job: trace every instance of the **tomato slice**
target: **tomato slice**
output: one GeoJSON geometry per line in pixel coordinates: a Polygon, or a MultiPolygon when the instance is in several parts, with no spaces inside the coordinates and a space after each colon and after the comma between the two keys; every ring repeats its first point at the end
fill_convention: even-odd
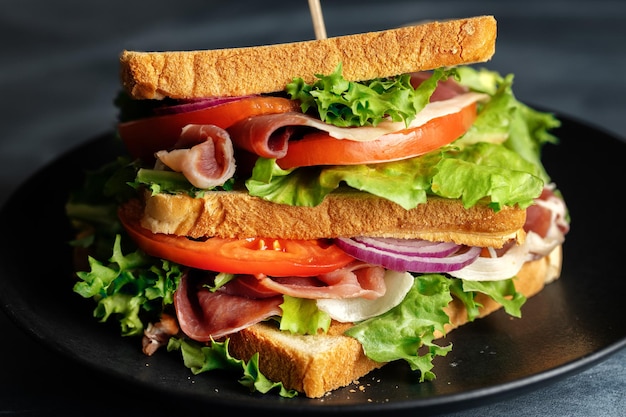
{"type": "Polygon", "coordinates": [[[325,240],[294,240],[269,238],[229,239],[213,237],[203,241],[197,241],[181,236],[152,233],[120,210],[120,219],[128,234],[144,252],[152,256],[165,259],[194,268],[213,271],[240,274],[254,274],[261,273],[271,276],[313,276],[333,271],[342,267],[355,260],[335,245],[325,240]]]}
{"type": "Polygon", "coordinates": [[[411,128],[385,135],[376,140],[363,142],[335,139],[325,132],[313,133],[306,135],[300,140],[289,142],[286,156],[276,161],[284,169],[306,166],[327,165],[350,165],[385,162],[415,157],[437,149],[454,141],[467,131],[476,120],[476,104],[474,103],[463,108],[458,112],[432,119],[419,127],[411,128]]]}
{"type": "Polygon", "coordinates": [[[118,124],[118,133],[131,157],[149,161],[154,160],[154,153],[161,150],[171,149],[177,141],[183,127],[189,124],[211,124],[225,129],[237,122],[251,116],[265,114],[280,113],[290,111],[300,111],[299,103],[288,99],[279,97],[254,96],[224,103],[203,109],[180,113],[151,117],[118,124]]]}

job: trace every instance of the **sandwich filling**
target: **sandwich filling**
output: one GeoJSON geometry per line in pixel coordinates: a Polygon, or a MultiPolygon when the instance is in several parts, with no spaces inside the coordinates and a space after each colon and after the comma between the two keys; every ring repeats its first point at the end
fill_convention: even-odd
{"type": "MultiPolygon", "coordinates": [[[[426,380],[434,378],[431,359],[450,350],[433,342],[449,321],[443,309],[455,298],[465,303],[470,321],[479,314],[475,294],[485,294],[501,304],[510,315],[520,316],[524,297],[515,290],[515,277],[525,263],[549,255],[562,244],[570,227],[566,205],[540,162],[540,147],[557,139],[548,132],[559,124],[551,114],[539,112],[517,101],[511,91],[512,77],[464,66],[360,82],[344,81],[340,64],[332,75],[320,75],[313,85],[296,78],[282,93],[237,97],[140,103],[141,118],[122,96],[119,133],[131,157],[107,166],[98,174],[106,175],[107,202],[75,195],[66,208],[79,227],[90,225],[89,237],[75,243],[95,249],[89,260],[89,272],[79,272],[75,292],[98,302],[94,315],[102,320],[119,319],[123,335],[143,335],[145,354],[153,354],[160,346],[182,351],[186,363],[198,373],[211,368],[205,349],[219,351],[235,364],[225,348],[229,336],[259,322],[274,320],[285,333],[314,334],[326,332],[334,321],[355,324],[345,333],[359,341],[368,357],[380,363],[403,359],[426,380]],[[294,239],[266,234],[192,237],[163,232],[158,222],[148,222],[145,212],[145,195],[184,195],[198,200],[210,192],[240,192],[276,204],[307,210],[346,190],[392,202],[409,211],[434,198],[459,201],[465,210],[484,205],[495,213],[510,208],[526,211],[526,222],[496,245],[477,245],[462,239],[409,239],[388,233],[294,239]],[[95,205],[109,211],[111,222],[105,230],[90,214],[95,205]]],[[[244,378],[248,386],[264,392],[276,386],[244,378]]]]}

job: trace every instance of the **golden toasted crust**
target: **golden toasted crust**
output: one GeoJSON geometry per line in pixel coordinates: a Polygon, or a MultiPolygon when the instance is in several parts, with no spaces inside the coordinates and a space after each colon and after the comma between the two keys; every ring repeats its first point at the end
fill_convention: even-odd
{"type": "Polygon", "coordinates": [[[427,23],[390,30],[299,42],[251,47],[195,51],[157,52],[124,51],[120,57],[122,83],[128,93],[135,99],[187,98],[217,96],[234,96],[282,91],[286,85],[296,77],[301,77],[310,84],[315,80],[314,74],[330,74],[340,62],[343,66],[343,75],[347,80],[357,81],[437,68],[485,61],[490,59],[494,53],[497,28],[495,19],[490,15],[471,18],[427,23]]]}
{"type": "Polygon", "coordinates": [[[247,360],[255,353],[259,351],[259,365],[261,370],[270,380],[281,381],[287,389],[294,389],[311,398],[321,397],[327,392],[349,384],[356,379],[383,365],[366,357],[360,344],[356,339],[336,333],[332,335],[294,335],[278,330],[276,326],[270,323],[260,323],[231,336],[229,344],[229,352],[235,357],[247,360]]]}
{"type": "Polygon", "coordinates": [[[524,234],[522,228],[526,218],[525,209],[507,207],[496,213],[486,205],[478,205],[466,210],[460,201],[437,198],[433,198],[411,210],[406,210],[394,202],[365,193],[356,191],[335,192],[328,195],[322,203],[315,207],[299,207],[272,203],[240,191],[224,192],[206,192],[202,198],[193,198],[187,195],[145,194],[145,205],[141,225],[155,233],[182,235],[196,238],[213,236],[245,238],[258,236],[292,239],[307,239],[364,236],[407,238],[419,238],[435,241],[453,241],[460,244],[499,247],[514,237],[523,242],[524,234]]]}
{"type": "MultiPolygon", "coordinates": [[[[273,381],[282,381],[286,388],[296,390],[311,398],[318,398],[331,391],[349,384],[373,370],[385,365],[375,362],[366,357],[360,344],[355,339],[341,334],[351,325],[334,322],[329,335],[299,336],[279,331],[274,325],[266,323],[258,324],[231,336],[229,348],[233,356],[247,360],[258,351],[260,371],[273,381]]],[[[535,295],[548,283],[559,277],[561,264],[561,247],[558,247],[551,255],[526,264],[519,273],[515,283],[517,291],[528,297],[535,295]]],[[[467,322],[467,312],[462,304],[454,299],[446,309],[451,322],[446,328],[447,333],[467,322]]],[[[483,304],[479,317],[484,317],[502,307],[490,298],[480,297],[477,301],[483,304]]]]}

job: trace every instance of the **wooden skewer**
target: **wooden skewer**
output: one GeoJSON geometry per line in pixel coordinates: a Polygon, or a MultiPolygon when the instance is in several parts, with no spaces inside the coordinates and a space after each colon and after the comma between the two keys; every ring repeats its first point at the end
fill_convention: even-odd
{"type": "Polygon", "coordinates": [[[319,0],[308,0],[310,11],[312,18],[316,39],[325,39],[327,36],[323,17],[320,2],[319,0]]]}

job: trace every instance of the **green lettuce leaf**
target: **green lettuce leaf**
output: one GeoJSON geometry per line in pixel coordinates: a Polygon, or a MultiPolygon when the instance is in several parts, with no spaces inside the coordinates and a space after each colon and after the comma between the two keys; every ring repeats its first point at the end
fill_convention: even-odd
{"type": "Polygon", "coordinates": [[[483,293],[502,305],[507,313],[515,317],[520,317],[522,306],[527,299],[515,290],[513,280],[479,282],[455,279],[439,274],[424,274],[415,276],[414,285],[403,301],[397,306],[383,315],[369,319],[357,324],[345,333],[354,337],[362,344],[367,357],[379,362],[387,362],[397,360],[405,360],[413,370],[421,371],[420,381],[435,379],[432,361],[437,356],[445,356],[451,349],[453,345],[441,346],[434,343],[434,332],[444,333],[444,326],[451,321],[443,310],[455,296],[464,304],[468,312],[468,318],[470,322],[478,317],[480,304],[475,301],[476,293],[483,293]]]}
{"type": "Polygon", "coordinates": [[[453,279],[450,288],[452,294],[463,303],[468,313],[468,321],[473,321],[478,317],[481,304],[475,301],[475,294],[479,292],[488,296],[503,306],[506,312],[515,317],[521,317],[521,308],[526,301],[526,297],[515,290],[513,279],[497,281],[470,281],[458,279],[453,279]]]}
{"type": "Polygon", "coordinates": [[[381,164],[321,167],[311,167],[287,170],[282,170],[273,159],[260,158],[255,165],[252,175],[245,183],[250,194],[276,203],[301,206],[315,206],[320,204],[329,193],[339,188],[342,182],[354,189],[367,192],[393,201],[408,209],[426,201],[432,164],[421,164],[419,158],[381,164]]]}
{"type": "MultiPolygon", "coordinates": [[[[140,168],[136,172],[135,180],[128,184],[136,188],[144,186],[151,191],[153,195],[160,193],[171,193],[169,194],[181,193],[188,194],[193,197],[201,197],[207,189],[201,189],[192,185],[182,173],[170,171],[140,168]]],[[[221,190],[228,191],[232,190],[235,180],[234,178],[230,178],[222,185],[211,188],[211,190],[221,190]]]]}
{"type": "Polygon", "coordinates": [[[451,279],[450,290],[451,294],[455,297],[462,302],[466,309],[468,322],[474,321],[475,319],[479,317],[481,304],[476,302],[475,297],[475,293],[470,291],[465,292],[463,286],[463,280],[457,279],[451,279]]]}
{"type": "Polygon", "coordinates": [[[446,198],[461,199],[466,208],[472,207],[484,198],[489,198],[490,205],[496,212],[504,206],[518,205],[523,208],[530,206],[535,198],[540,195],[544,184],[538,167],[522,158],[516,153],[502,146],[485,142],[480,142],[466,147],[460,151],[451,150],[444,154],[441,160],[436,166],[435,173],[431,180],[431,190],[433,194],[446,198]]]}
{"type": "Polygon", "coordinates": [[[550,180],[541,162],[541,149],[546,143],[557,144],[559,139],[551,134],[550,130],[557,128],[562,123],[551,113],[538,111],[517,100],[512,90],[514,75],[510,74],[505,77],[494,71],[464,66],[457,68],[457,75],[459,82],[474,91],[486,93],[491,95],[491,100],[481,105],[477,119],[467,133],[454,144],[461,147],[467,144],[482,141],[499,143],[504,141],[504,146],[516,152],[523,158],[537,166],[542,178],[546,183],[550,180]]]}
{"type": "Polygon", "coordinates": [[[452,199],[461,198],[468,208],[487,198],[496,211],[504,205],[518,205],[525,207],[532,204],[533,199],[540,195],[543,185],[539,168],[506,148],[495,144],[481,142],[467,146],[462,150],[452,146],[419,157],[398,161],[377,164],[304,168],[283,170],[276,165],[275,160],[260,159],[255,166],[251,178],[245,183],[250,194],[276,203],[303,206],[314,206],[320,204],[327,195],[344,184],[353,189],[366,192],[394,202],[409,210],[426,201],[429,194],[452,199]]]}
{"type": "Polygon", "coordinates": [[[353,82],[345,80],[342,75],[342,67],[340,63],[331,75],[315,74],[318,79],[314,84],[307,84],[300,78],[296,78],[285,87],[291,99],[300,100],[303,113],[315,112],[323,122],[342,127],[376,125],[388,117],[395,122],[403,121],[407,125],[414,119],[416,114],[424,108],[435,89],[439,80],[445,80],[449,75],[454,74],[454,70],[447,70],[439,69],[434,71],[432,76],[421,84],[417,89],[412,87],[410,73],[390,78],[380,78],[363,82],[353,82]]]}
{"type": "Polygon", "coordinates": [[[463,291],[468,292],[480,292],[485,294],[503,306],[504,310],[510,315],[516,317],[521,317],[521,307],[526,302],[526,298],[523,294],[516,292],[513,280],[512,278],[507,280],[491,281],[473,281],[463,280],[463,291]]]}
{"type": "Polygon", "coordinates": [[[440,274],[429,274],[416,277],[414,285],[401,304],[384,314],[357,324],[345,333],[355,338],[361,343],[367,356],[372,359],[379,362],[386,362],[403,359],[408,362],[412,370],[417,370],[421,372],[420,381],[435,379],[435,375],[431,370],[433,366],[432,361],[435,356],[444,356],[451,350],[452,346],[441,347],[433,342],[435,331],[443,332],[445,324],[449,323],[449,318],[443,310],[452,299],[450,292],[450,286],[451,280],[440,274]]]}
{"type": "Polygon", "coordinates": [[[331,325],[331,317],[326,313],[318,309],[317,305],[315,300],[298,298],[284,295],[284,302],[281,304],[282,314],[280,321],[280,330],[298,334],[317,334],[319,329],[325,333],[331,325]]]}
{"type": "Polygon", "coordinates": [[[182,355],[184,365],[191,370],[194,375],[218,369],[243,373],[239,383],[247,387],[252,391],[257,391],[263,393],[267,393],[273,390],[277,389],[282,397],[291,398],[297,396],[297,392],[293,390],[287,390],[282,383],[273,382],[268,379],[259,371],[258,364],[258,353],[253,356],[248,362],[234,358],[229,354],[228,349],[229,338],[222,342],[212,341],[208,346],[194,341],[172,337],[169,339],[167,347],[168,352],[180,350],[182,355]]]}
{"type": "Polygon", "coordinates": [[[152,319],[158,318],[165,307],[173,303],[173,295],[177,287],[182,273],[178,265],[165,260],[157,260],[137,251],[124,255],[121,249],[121,238],[118,234],[113,249],[113,253],[108,262],[101,262],[92,257],[89,258],[90,271],[77,271],[78,280],[72,289],[84,298],[93,298],[96,303],[93,316],[105,322],[114,317],[119,321],[122,336],[142,335],[145,325],[152,319]]]}

